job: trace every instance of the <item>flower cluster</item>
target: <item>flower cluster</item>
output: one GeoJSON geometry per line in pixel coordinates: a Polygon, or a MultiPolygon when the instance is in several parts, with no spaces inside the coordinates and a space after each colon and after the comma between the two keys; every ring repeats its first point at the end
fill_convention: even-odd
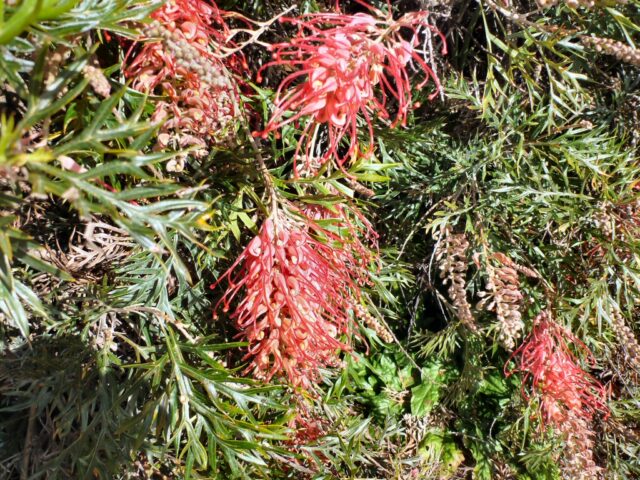
{"type": "Polygon", "coordinates": [[[357,138],[359,114],[368,126],[370,149],[373,143],[373,118],[390,121],[392,126],[405,123],[410,110],[415,107],[412,97],[409,66],[413,65],[425,75],[418,88],[433,80],[436,86],[436,95],[440,86],[437,78],[418,50],[418,31],[425,30],[428,35],[434,32],[443,37],[427,20],[427,12],[410,13],[397,20],[379,13],[375,15],[362,13],[351,15],[336,13],[309,14],[300,18],[283,18],[282,21],[298,26],[298,35],[286,42],[272,45],[273,60],[262,68],[277,65],[294,69],[278,87],[274,111],[264,130],[254,134],[264,137],[290,123],[301,124],[302,132],[298,140],[294,161],[303,153],[306,164],[312,164],[317,148],[325,148],[317,160],[321,165],[333,157],[340,166],[359,153],[357,138]],[[400,34],[401,30],[413,31],[413,40],[407,41],[400,34]],[[316,144],[324,136],[328,137],[326,146],[316,144]],[[389,104],[390,99],[394,100],[395,119],[389,104]],[[344,150],[340,150],[343,138],[347,139],[344,150]]]}
{"type": "Polygon", "coordinates": [[[448,285],[448,294],[452,302],[460,321],[471,330],[476,330],[474,320],[466,294],[466,276],[468,268],[467,252],[469,243],[464,234],[454,234],[449,228],[445,228],[439,233],[437,246],[435,256],[439,263],[440,276],[443,280],[443,284],[448,285]]]}
{"type": "Polygon", "coordinates": [[[498,320],[498,330],[499,340],[507,350],[513,350],[516,341],[520,338],[524,325],[521,312],[523,296],[520,290],[520,283],[518,272],[510,260],[504,254],[494,255],[495,258],[500,259],[504,257],[507,261],[496,267],[488,263],[487,267],[488,281],[486,285],[486,292],[480,292],[479,296],[483,297],[478,307],[495,312],[498,320]]]}
{"type": "Polygon", "coordinates": [[[592,37],[588,36],[581,37],[581,41],[584,45],[592,47],[598,52],[614,56],[619,60],[635,66],[640,67],[640,50],[634,48],[622,42],[607,38],[592,37]]]}
{"type": "MultiPolygon", "coordinates": [[[[591,359],[591,355],[587,347],[574,336],[553,321],[547,312],[543,312],[535,319],[533,330],[512,357],[518,362],[515,370],[509,371],[507,375],[517,371],[525,375],[523,382],[528,383],[539,398],[543,422],[553,427],[563,436],[567,446],[563,463],[577,465],[578,470],[597,475],[597,468],[594,463],[591,449],[593,433],[590,427],[590,423],[596,411],[607,415],[608,411],[605,401],[605,388],[578,365],[576,357],[568,345],[573,344],[591,359]]],[[[596,475],[584,478],[597,478],[596,475]]]]}
{"type": "Polygon", "coordinates": [[[575,344],[590,360],[592,357],[587,347],[574,336],[553,321],[546,312],[542,312],[534,321],[533,330],[512,356],[519,362],[516,370],[525,374],[525,382],[531,380],[532,388],[540,394],[546,423],[557,426],[566,420],[569,411],[580,411],[586,418],[590,418],[597,412],[607,413],[607,408],[604,402],[605,392],[603,387],[577,364],[577,357],[570,351],[569,344],[575,344]]]}
{"type": "Polygon", "coordinates": [[[350,316],[355,309],[360,274],[361,262],[346,246],[330,245],[313,238],[322,230],[314,221],[297,221],[276,211],[262,226],[258,236],[251,241],[236,261],[218,282],[228,278],[229,286],[221,300],[225,312],[230,310],[232,300],[241,293],[241,297],[231,315],[239,332],[238,336],[250,343],[246,359],[253,359],[247,371],[253,371],[256,377],[267,380],[278,374],[285,374],[293,386],[309,389],[317,378],[319,368],[338,364],[339,350],[349,350],[350,316]],[[345,335],[346,340],[341,340],[340,335],[345,335]]]}
{"type": "Polygon", "coordinates": [[[133,79],[132,86],[139,91],[157,93],[167,96],[169,100],[157,102],[152,121],[163,122],[158,137],[158,148],[172,147],[181,149],[192,147],[196,156],[206,155],[208,145],[221,144],[233,137],[234,128],[239,112],[237,88],[229,71],[211,48],[223,44],[226,27],[218,9],[200,0],[171,0],[151,15],[154,20],[144,31],[144,44],[128,64],[124,75],[133,79]]]}

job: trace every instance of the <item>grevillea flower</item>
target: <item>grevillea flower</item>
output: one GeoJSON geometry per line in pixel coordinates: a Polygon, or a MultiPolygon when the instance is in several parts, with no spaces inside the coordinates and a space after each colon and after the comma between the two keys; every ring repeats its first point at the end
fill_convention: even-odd
{"type": "Polygon", "coordinates": [[[596,464],[593,458],[594,432],[591,427],[592,418],[597,411],[607,416],[608,409],[605,403],[605,391],[603,386],[580,367],[575,356],[569,348],[570,343],[575,345],[593,363],[593,358],[587,347],[574,336],[551,320],[545,311],[535,319],[533,331],[514,354],[517,364],[516,369],[507,373],[520,372],[525,374],[524,383],[530,385],[535,394],[539,397],[543,423],[552,426],[565,442],[560,464],[564,474],[562,477],[583,480],[601,478],[601,469],[596,464]]]}
{"type": "Polygon", "coordinates": [[[593,363],[593,357],[589,350],[580,340],[550,319],[547,313],[543,312],[537,317],[532,331],[519,348],[514,352],[513,357],[517,362],[517,367],[506,374],[520,372],[524,374],[523,384],[530,383],[533,390],[540,398],[544,421],[556,427],[566,421],[570,412],[578,413],[582,417],[590,420],[596,412],[607,413],[608,409],[605,403],[605,391],[603,386],[579,366],[575,355],[568,346],[573,344],[593,363]]]}
{"type": "Polygon", "coordinates": [[[144,44],[132,59],[126,61],[125,76],[133,79],[132,86],[139,91],[157,93],[168,97],[167,101],[158,102],[152,120],[156,122],[163,122],[158,138],[158,148],[170,146],[174,148],[196,147],[195,155],[206,155],[208,145],[222,143],[234,134],[233,129],[239,112],[237,88],[226,66],[215,54],[216,45],[221,45],[224,41],[227,28],[220,12],[215,5],[210,5],[200,0],[170,0],[150,16],[155,20],[143,33],[144,44]]]}
{"type": "Polygon", "coordinates": [[[271,45],[274,60],[263,67],[279,65],[294,69],[278,87],[275,102],[275,109],[264,131],[254,133],[264,137],[292,122],[302,123],[302,131],[294,159],[303,151],[307,163],[311,164],[317,140],[325,134],[319,128],[325,125],[328,138],[328,147],[320,159],[321,164],[334,157],[340,166],[358,153],[357,138],[359,115],[363,118],[368,128],[370,149],[373,143],[373,117],[388,120],[392,126],[405,124],[409,111],[415,106],[412,99],[409,66],[414,65],[424,76],[416,88],[423,88],[431,79],[436,84],[436,93],[440,87],[438,79],[418,50],[418,31],[424,30],[438,34],[444,43],[444,38],[427,20],[428,12],[412,12],[396,20],[369,6],[372,14],[359,13],[354,15],[335,13],[310,14],[297,18],[283,18],[282,21],[298,26],[298,34],[287,42],[271,45]],[[402,30],[414,33],[408,42],[401,34],[402,30]],[[346,136],[346,150],[341,154],[338,149],[346,136]],[[392,116],[389,99],[394,99],[392,116]]]}
{"type": "Polygon", "coordinates": [[[231,315],[239,332],[238,337],[247,341],[249,345],[245,359],[253,359],[246,371],[253,371],[255,376],[268,381],[276,374],[285,374],[294,386],[310,389],[317,378],[319,367],[338,365],[339,361],[338,352],[350,350],[351,314],[355,309],[361,277],[362,265],[356,255],[349,253],[349,247],[323,243],[314,238],[323,230],[314,222],[293,220],[277,211],[264,222],[258,235],[248,245],[236,261],[218,282],[228,278],[229,286],[220,302],[228,312],[235,297],[240,296],[231,315]]]}

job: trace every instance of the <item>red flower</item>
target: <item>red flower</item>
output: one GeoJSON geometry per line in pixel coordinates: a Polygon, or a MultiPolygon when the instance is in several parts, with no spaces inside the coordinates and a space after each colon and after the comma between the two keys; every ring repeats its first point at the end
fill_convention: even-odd
{"type": "Polygon", "coordinates": [[[355,308],[361,274],[354,274],[362,269],[355,254],[348,254],[348,248],[323,243],[314,238],[313,232],[324,233],[313,221],[297,222],[277,212],[264,222],[258,236],[251,241],[233,265],[214,286],[224,279],[228,279],[229,287],[220,301],[225,312],[230,310],[232,300],[243,292],[231,316],[239,332],[238,336],[249,343],[246,359],[253,359],[247,370],[267,381],[277,374],[285,374],[293,385],[309,390],[317,378],[319,368],[339,364],[339,350],[349,350],[350,316],[355,308]],[[346,340],[341,340],[340,335],[346,335],[346,340]]]}
{"type": "Polygon", "coordinates": [[[608,409],[604,400],[606,396],[604,387],[578,365],[576,357],[569,348],[569,344],[573,342],[592,362],[592,355],[586,346],[573,335],[551,320],[545,311],[537,317],[532,331],[522,344],[512,355],[517,361],[517,368],[506,373],[524,372],[524,385],[530,381],[532,388],[540,397],[544,421],[558,428],[574,414],[589,421],[596,412],[607,413],[608,409]]]}
{"type": "Polygon", "coordinates": [[[210,5],[200,0],[171,0],[150,16],[155,20],[144,32],[145,43],[131,61],[126,60],[125,76],[133,79],[132,88],[145,92],[161,87],[158,93],[167,96],[170,100],[156,102],[156,110],[152,118],[154,122],[163,122],[158,138],[159,148],[170,146],[177,149],[197,146],[196,155],[204,155],[209,144],[221,143],[232,134],[236,118],[239,113],[239,97],[235,83],[222,61],[217,58],[214,50],[225,42],[225,36],[228,31],[220,11],[215,5],[210,5]]]}
{"type": "Polygon", "coordinates": [[[301,121],[303,126],[294,159],[303,151],[307,165],[311,165],[315,144],[320,135],[320,126],[326,126],[329,147],[319,161],[323,163],[334,157],[340,166],[358,153],[357,138],[359,114],[363,117],[368,127],[370,149],[373,142],[373,117],[389,120],[392,127],[398,124],[404,125],[409,111],[414,107],[408,68],[413,63],[425,76],[416,88],[423,88],[431,78],[439,90],[440,86],[438,79],[417,50],[418,31],[423,28],[442,36],[435,28],[427,23],[428,12],[409,13],[396,21],[369,7],[379,15],[330,13],[310,14],[300,18],[285,18],[281,20],[299,26],[299,35],[287,42],[272,45],[274,60],[263,67],[282,65],[295,70],[278,86],[273,115],[263,131],[254,133],[264,137],[290,123],[301,121]],[[400,34],[401,30],[413,31],[412,41],[406,41],[400,34]],[[393,119],[388,107],[389,97],[395,100],[395,115],[393,119]],[[338,153],[343,136],[347,138],[345,153],[338,153]]]}

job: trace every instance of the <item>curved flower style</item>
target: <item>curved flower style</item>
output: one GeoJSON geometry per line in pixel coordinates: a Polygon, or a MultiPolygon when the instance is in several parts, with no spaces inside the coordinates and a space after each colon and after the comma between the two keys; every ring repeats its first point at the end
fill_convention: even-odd
{"type": "Polygon", "coordinates": [[[309,14],[301,18],[283,18],[282,21],[299,26],[297,37],[287,42],[271,45],[274,60],[263,67],[280,65],[292,68],[294,72],[287,76],[277,89],[274,112],[264,130],[253,134],[264,137],[290,123],[302,121],[303,127],[294,159],[304,150],[307,165],[311,167],[316,142],[320,134],[320,126],[325,125],[329,146],[319,160],[322,164],[334,157],[339,166],[358,154],[357,138],[358,116],[362,115],[368,127],[370,149],[373,143],[372,117],[389,120],[392,126],[405,123],[409,111],[414,108],[408,66],[413,65],[425,75],[417,87],[422,89],[431,79],[436,84],[436,94],[441,86],[432,69],[426,64],[418,50],[418,31],[422,29],[438,34],[445,41],[443,35],[427,22],[428,12],[413,12],[395,20],[370,7],[376,16],[362,13],[351,15],[336,13],[309,14]],[[407,41],[400,35],[401,30],[413,31],[413,41],[407,41]],[[348,138],[346,152],[340,155],[339,148],[343,136],[348,138]],[[389,98],[394,98],[395,119],[390,112],[389,98]]]}
{"type": "Polygon", "coordinates": [[[233,265],[213,287],[224,279],[228,279],[229,287],[220,301],[224,311],[230,311],[231,301],[243,291],[242,298],[231,315],[239,331],[238,337],[245,339],[250,345],[245,359],[253,359],[247,370],[267,381],[277,374],[285,374],[293,385],[309,390],[317,378],[318,368],[339,364],[338,351],[349,350],[350,315],[355,309],[361,275],[353,274],[362,268],[346,248],[324,244],[312,236],[313,222],[302,224],[276,213],[264,222],[258,236],[251,241],[233,265]],[[338,338],[342,334],[348,336],[345,343],[338,338]]]}
{"type": "Polygon", "coordinates": [[[200,0],[171,0],[151,15],[154,21],[145,31],[145,43],[124,71],[126,76],[133,79],[132,87],[140,91],[151,91],[161,86],[160,93],[169,97],[168,101],[157,102],[152,121],[163,122],[158,138],[158,147],[163,148],[169,146],[176,148],[196,147],[195,155],[206,155],[208,145],[222,143],[231,135],[238,113],[238,92],[226,67],[215,55],[210,46],[221,45],[225,40],[225,34],[228,30],[218,9],[200,0]]]}

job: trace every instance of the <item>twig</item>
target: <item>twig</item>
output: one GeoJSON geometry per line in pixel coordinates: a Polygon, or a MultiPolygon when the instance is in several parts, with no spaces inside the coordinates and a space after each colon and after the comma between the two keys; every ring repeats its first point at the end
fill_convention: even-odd
{"type": "Polygon", "coordinates": [[[245,33],[250,35],[249,39],[245,41],[233,48],[229,48],[221,47],[221,51],[225,53],[215,56],[222,59],[235,54],[242,50],[249,45],[254,44],[259,44],[268,48],[269,44],[258,40],[261,35],[270,28],[272,24],[288,13],[296,8],[296,5],[290,7],[266,22],[257,22],[237,13],[229,13],[229,18],[238,18],[251,24],[260,25],[260,28],[256,30],[237,28],[239,29],[232,29],[226,39],[229,43],[237,34],[245,33]]]}
{"type": "Polygon", "coordinates": [[[421,227],[422,223],[429,215],[436,208],[441,204],[441,202],[437,202],[431,206],[420,218],[412,229],[407,236],[396,258],[396,261],[399,261],[403,254],[409,242],[418,231],[421,227]]]}

